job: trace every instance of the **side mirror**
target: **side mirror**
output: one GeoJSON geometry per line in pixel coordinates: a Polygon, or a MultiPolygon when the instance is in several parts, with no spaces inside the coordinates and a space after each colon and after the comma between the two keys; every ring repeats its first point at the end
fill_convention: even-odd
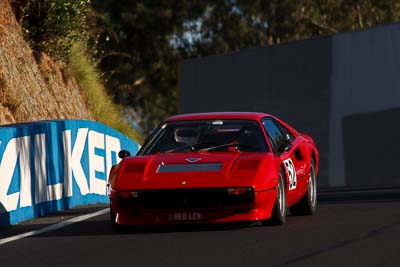
{"type": "Polygon", "coordinates": [[[125,150],[122,150],[118,152],[118,157],[122,159],[124,159],[126,157],[131,156],[131,153],[129,151],[125,150]]]}
{"type": "Polygon", "coordinates": [[[283,153],[289,151],[291,148],[291,144],[288,142],[284,142],[279,148],[279,150],[278,148],[279,153],[283,153]]]}

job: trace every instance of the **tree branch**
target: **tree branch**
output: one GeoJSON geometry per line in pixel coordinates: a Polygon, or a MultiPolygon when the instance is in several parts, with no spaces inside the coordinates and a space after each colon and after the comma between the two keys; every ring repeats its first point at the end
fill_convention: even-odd
{"type": "Polygon", "coordinates": [[[323,30],[327,31],[331,33],[338,33],[338,30],[335,29],[325,24],[323,24],[313,19],[307,15],[303,14],[302,14],[301,18],[304,19],[313,25],[323,30]]]}
{"type": "Polygon", "coordinates": [[[361,8],[359,3],[357,3],[356,6],[358,20],[358,24],[360,29],[364,28],[363,18],[361,12],[361,8]]]}
{"type": "Polygon", "coordinates": [[[339,31],[325,24],[323,24],[319,22],[312,18],[307,14],[305,12],[306,7],[304,5],[301,9],[300,15],[300,19],[306,20],[307,21],[313,25],[323,30],[327,31],[331,33],[336,33],[339,31]]]}

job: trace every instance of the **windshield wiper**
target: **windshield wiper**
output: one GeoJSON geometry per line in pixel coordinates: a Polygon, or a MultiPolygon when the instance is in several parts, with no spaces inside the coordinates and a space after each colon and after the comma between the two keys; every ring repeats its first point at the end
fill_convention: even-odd
{"type": "Polygon", "coordinates": [[[164,153],[170,153],[181,150],[189,148],[193,153],[196,150],[193,148],[194,147],[190,145],[185,143],[182,143],[182,145],[176,148],[171,149],[163,152],[164,153]]]}
{"type": "Polygon", "coordinates": [[[228,143],[219,145],[206,148],[200,149],[200,152],[207,152],[211,150],[227,147],[233,146],[237,147],[240,146],[238,142],[232,142],[228,143]]]}
{"type": "Polygon", "coordinates": [[[260,151],[260,148],[251,145],[241,144],[235,141],[235,142],[228,143],[220,145],[210,147],[198,150],[201,152],[207,152],[211,150],[227,147],[231,147],[232,146],[236,147],[237,152],[238,151],[241,151],[241,148],[248,149],[255,152],[260,151]]]}

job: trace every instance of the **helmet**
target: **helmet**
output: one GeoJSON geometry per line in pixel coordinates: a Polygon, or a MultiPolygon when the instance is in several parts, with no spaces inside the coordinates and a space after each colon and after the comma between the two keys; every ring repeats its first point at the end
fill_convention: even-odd
{"type": "Polygon", "coordinates": [[[176,142],[182,142],[188,144],[192,146],[198,143],[199,136],[199,132],[197,129],[190,127],[178,127],[174,129],[174,137],[176,142]]]}

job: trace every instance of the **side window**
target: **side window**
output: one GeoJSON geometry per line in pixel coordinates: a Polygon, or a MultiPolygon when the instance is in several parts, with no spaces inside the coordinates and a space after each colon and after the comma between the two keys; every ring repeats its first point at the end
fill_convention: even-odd
{"type": "Polygon", "coordinates": [[[294,135],[285,127],[280,123],[277,121],[274,122],[277,124],[285,138],[286,141],[286,137],[287,135],[289,138],[287,141],[292,142],[294,139],[294,135]]]}
{"type": "Polygon", "coordinates": [[[285,138],[280,128],[272,119],[268,118],[263,120],[263,125],[268,134],[271,144],[272,145],[275,152],[277,152],[279,147],[285,140],[285,138]]]}

